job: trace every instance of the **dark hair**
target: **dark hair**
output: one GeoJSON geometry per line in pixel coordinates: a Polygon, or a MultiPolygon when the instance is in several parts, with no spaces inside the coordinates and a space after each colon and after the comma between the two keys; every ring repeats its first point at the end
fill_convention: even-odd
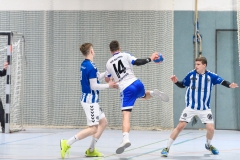
{"type": "Polygon", "coordinates": [[[118,41],[114,40],[113,42],[112,40],[109,46],[111,51],[114,52],[120,49],[120,46],[118,41]]]}
{"type": "Polygon", "coordinates": [[[80,46],[80,50],[84,56],[87,56],[89,53],[90,49],[93,45],[90,43],[85,43],[80,46]]]}
{"type": "Polygon", "coordinates": [[[206,64],[207,67],[207,59],[204,57],[201,56],[197,58],[196,57],[195,61],[201,61],[203,63],[201,64],[206,64]]]}

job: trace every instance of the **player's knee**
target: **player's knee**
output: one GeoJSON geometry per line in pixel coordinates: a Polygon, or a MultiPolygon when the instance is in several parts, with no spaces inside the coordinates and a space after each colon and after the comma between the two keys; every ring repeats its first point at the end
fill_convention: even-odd
{"type": "Polygon", "coordinates": [[[108,122],[106,118],[103,118],[101,119],[99,124],[104,127],[106,127],[108,124],[108,122]]]}
{"type": "Polygon", "coordinates": [[[90,127],[91,129],[91,135],[96,134],[98,130],[98,127],[99,126],[95,125],[90,127]]]}
{"type": "Polygon", "coordinates": [[[207,131],[210,132],[214,132],[214,126],[212,125],[208,126],[207,127],[207,131]]]}
{"type": "Polygon", "coordinates": [[[186,124],[186,122],[180,122],[176,128],[177,130],[181,131],[185,128],[186,124]]]}

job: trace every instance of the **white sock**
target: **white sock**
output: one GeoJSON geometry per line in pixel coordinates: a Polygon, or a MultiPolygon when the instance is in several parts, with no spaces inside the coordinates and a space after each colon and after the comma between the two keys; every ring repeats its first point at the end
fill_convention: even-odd
{"type": "Polygon", "coordinates": [[[91,153],[92,151],[93,153],[95,146],[96,142],[97,144],[98,139],[93,137],[92,140],[92,141],[89,148],[91,153]]]}
{"type": "Polygon", "coordinates": [[[123,141],[128,140],[129,140],[129,133],[127,132],[123,132],[123,141]]]}
{"type": "Polygon", "coordinates": [[[174,141],[173,139],[169,138],[169,139],[167,143],[167,147],[169,150],[170,147],[174,141]]]}
{"type": "Polygon", "coordinates": [[[211,140],[207,139],[206,138],[206,143],[209,147],[211,144],[211,140]]]}
{"type": "Polygon", "coordinates": [[[154,95],[153,91],[150,91],[150,94],[153,98],[154,96],[154,95]]]}
{"type": "Polygon", "coordinates": [[[71,137],[67,142],[68,145],[70,146],[74,143],[79,140],[76,134],[75,136],[71,137]]]}

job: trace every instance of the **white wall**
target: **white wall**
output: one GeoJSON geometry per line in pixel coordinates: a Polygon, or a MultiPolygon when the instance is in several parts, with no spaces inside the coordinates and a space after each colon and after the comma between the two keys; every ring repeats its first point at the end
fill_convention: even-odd
{"type": "MultiPolygon", "coordinates": [[[[175,10],[194,10],[195,0],[0,0],[0,10],[172,10],[173,6],[175,10]]],[[[203,11],[207,11],[211,10],[216,11],[227,11],[236,10],[236,6],[237,0],[198,0],[198,9],[203,11]]]]}

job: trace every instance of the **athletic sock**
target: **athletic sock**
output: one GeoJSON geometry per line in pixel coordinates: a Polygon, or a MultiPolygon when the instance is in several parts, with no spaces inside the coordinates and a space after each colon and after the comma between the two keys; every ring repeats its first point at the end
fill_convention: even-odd
{"type": "Polygon", "coordinates": [[[153,91],[150,91],[150,94],[153,98],[154,96],[154,95],[153,91]]]}
{"type": "Polygon", "coordinates": [[[123,132],[123,141],[128,140],[129,140],[129,133],[127,132],[123,132]]]}
{"type": "Polygon", "coordinates": [[[91,153],[92,151],[93,153],[95,146],[96,142],[97,144],[98,139],[93,137],[92,140],[92,141],[89,148],[91,153]]]}
{"type": "Polygon", "coordinates": [[[211,144],[211,140],[207,139],[206,140],[207,147],[208,146],[212,145],[211,144]]]}
{"type": "Polygon", "coordinates": [[[173,139],[169,138],[169,139],[167,143],[167,147],[169,150],[170,147],[174,141],[173,139]]]}
{"type": "Polygon", "coordinates": [[[75,136],[71,137],[67,142],[68,145],[70,146],[74,143],[79,140],[76,134],[75,136]]]}

